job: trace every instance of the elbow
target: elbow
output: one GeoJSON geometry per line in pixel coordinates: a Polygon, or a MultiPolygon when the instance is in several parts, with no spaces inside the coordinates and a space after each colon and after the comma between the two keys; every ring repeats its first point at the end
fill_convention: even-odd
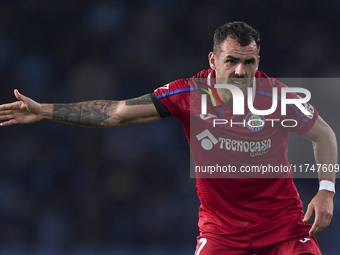
{"type": "Polygon", "coordinates": [[[110,128],[113,127],[118,127],[122,125],[123,124],[124,124],[122,119],[118,118],[113,118],[113,117],[109,119],[107,123],[106,127],[110,128]]]}
{"type": "Polygon", "coordinates": [[[321,138],[323,139],[327,139],[327,140],[332,142],[336,144],[337,144],[337,140],[336,135],[332,128],[327,124],[327,127],[321,138]]]}
{"type": "Polygon", "coordinates": [[[337,138],[335,132],[334,133],[333,129],[330,128],[332,139],[335,141],[337,141],[337,138]]]}
{"type": "Polygon", "coordinates": [[[109,122],[105,125],[103,127],[109,128],[113,128],[118,127],[122,125],[123,124],[118,121],[111,121],[109,122]]]}
{"type": "Polygon", "coordinates": [[[337,138],[335,133],[327,124],[327,128],[326,128],[321,132],[317,135],[315,137],[312,141],[314,145],[321,144],[323,144],[327,146],[328,147],[335,149],[337,148],[337,138]]]}
{"type": "Polygon", "coordinates": [[[114,128],[118,127],[122,125],[121,123],[114,123],[112,124],[108,127],[113,127],[114,128]]]}

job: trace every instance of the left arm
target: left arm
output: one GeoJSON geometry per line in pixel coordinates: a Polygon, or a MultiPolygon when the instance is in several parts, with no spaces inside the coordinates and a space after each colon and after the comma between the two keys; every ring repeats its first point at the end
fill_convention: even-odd
{"type": "MultiPolygon", "coordinates": [[[[325,121],[319,116],[311,130],[302,136],[312,141],[314,150],[314,154],[315,158],[317,164],[326,165],[333,165],[333,170],[337,161],[337,144],[336,137],[333,131],[325,121]]],[[[319,190],[318,192],[311,201],[308,206],[303,222],[307,222],[310,218],[314,210],[315,213],[315,219],[312,227],[309,233],[310,236],[313,236],[320,232],[324,229],[329,225],[333,215],[333,198],[335,193],[327,190],[319,190]]],[[[326,180],[335,183],[335,171],[330,172],[319,171],[319,181],[326,180]]]]}

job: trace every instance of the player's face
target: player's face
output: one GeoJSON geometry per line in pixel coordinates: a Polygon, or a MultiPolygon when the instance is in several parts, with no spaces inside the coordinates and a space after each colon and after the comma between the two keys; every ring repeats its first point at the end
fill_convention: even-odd
{"type": "Polygon", "coordinates": [[[222,43],[219,51],[215,53],[211,52],[209,55],[209,60],[211,68],[215,70],[217,81],[219,83],[223,83],[232,84],[238,87],[245,93],[252,82],[254,76],[258,68],[259,64],[260,57],[258,55],[258,49],[254,40],[248,45],[243,47],[235,40],[227,36],[227,39],[222,43]]]}

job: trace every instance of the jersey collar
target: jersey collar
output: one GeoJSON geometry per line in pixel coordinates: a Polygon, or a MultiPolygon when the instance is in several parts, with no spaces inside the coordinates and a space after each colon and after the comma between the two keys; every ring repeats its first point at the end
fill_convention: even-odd
{"type": "MultiPolygon", "coordinates": [[[[213,82],[216,76],[215,75],[215,70],[211,70],[208,75],[207,78],[207,84],[211,87],[214,82],[213,82]]],[[[254,103],[256,92],[256,79],[254,76],[252,84],[248,87],[251,87],[252,89],[252,102],[254,103]]],[[[218,103],[218,100],[214,100],[211,96],[210,99],[213,106],[220,106],[222,105],[218,103]]],[[[212,88],[210,88],[208,89],[210,93],[213,93],[211,89],[212,88]]]]}

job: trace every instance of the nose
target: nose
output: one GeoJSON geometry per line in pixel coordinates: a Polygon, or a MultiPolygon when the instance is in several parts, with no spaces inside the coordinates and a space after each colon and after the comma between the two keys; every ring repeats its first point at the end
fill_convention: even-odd
{"type": "Polygon", "coordinates": [[[242,63],[240,63],[236,66],[235,73],[235,74],[241,77],[243,77],[245,75],[245,71],[244,66],[242,63]]]}

